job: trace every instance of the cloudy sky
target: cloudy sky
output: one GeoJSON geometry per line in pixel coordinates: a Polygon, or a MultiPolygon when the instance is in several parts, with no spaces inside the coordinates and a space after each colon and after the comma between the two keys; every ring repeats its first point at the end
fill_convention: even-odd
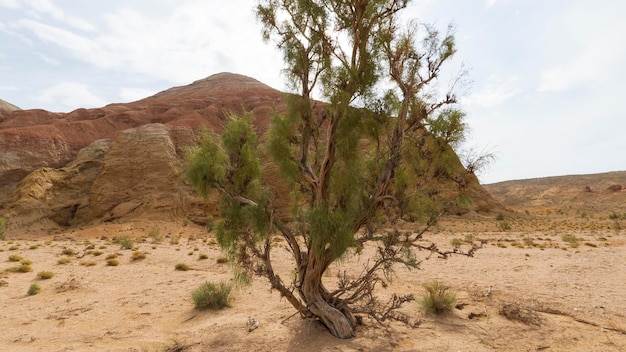
{"type": "MultiPolygon", "coordinates": [[[[471,81],[462,100],[471,130],[465,147],[495,153],[496,161],[478,176],[483,183],[548,176],[626,170],[626,117],[624,111],[626,72],[626,0],[417,0],[406,14],[442,29],[454,22],[459,50],[453,65],[468,67],[471,81]]],[[[0,0],[0,98],[24,109],[42,108],[51,111],[68,112],[80,107],[98,107],[111,103],[137,100],[174,86],[187,84],[215,73],[227,71],[251,76],[275,88],[284,90],[280,54],[261,40],[260,27],[253,14],[254,0],[118,0],[96,1],[70,0],[0,0]]]]}

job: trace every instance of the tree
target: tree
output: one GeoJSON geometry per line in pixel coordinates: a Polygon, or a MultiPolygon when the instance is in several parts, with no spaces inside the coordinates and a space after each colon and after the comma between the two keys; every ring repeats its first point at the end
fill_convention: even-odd
{"type": "Polygon", "coordinates": [[[403,303],[414,300],[412,295],[396,296],[383,303],[375,294],[375,287],[386,285],[396,264],[414,268],[419,265],[418,250],[445,258],[454,253],[471,256],[477,248],[442,250],[433,245],[425,246],[417,242],[444,211],[449,200],[437,186],[442,179],[451,180],[462,192],[468,171],[458,168],[458,158],[450,146],[464,138],[464,115],[456,105],[456,96],[450,91],[441,98],[432,90],[443,65],[456,53],[454,38],[450,31],[442,36],[434,27],[411,23],[403,30],[398,16],[410,1],[393,0],[260,0],[256,14],[263,25],[263,39],[274,40],[284,55],[285,73],[296,94],[286,95],[287,113],[274,116],[265,144],[261,146],[254,131],[251,113],[229,117],[222,135],[204,133],[199,145],[191,154],[186,172],[191,183],[205,198],[213,188],[219,191],[222,220],[217,229],[218,242],[246,269],[268,278],[272,287],[288,300],[302,317],[316,318],[337,338],[350,338],[364,314],[382,323],[395,319],[413,325],[409,317],[398,312],[403,303]],[[276,193],[264,183],[259,150],[267,146],[267,153],[277,167],[279,175],[289,187],[292,206],[290,213],[281,212],[275,204],[276,193]],[[355,274],[344,273],[332,287],[322,279],[331,264],[349,253],[359,254],[373,247],[374,253],[366,268],[355,274]],[[283,238],[293,259],[295,277],[287,283],[273,268],[272,243],[277,236],[283,238]],[[418,231],[401,231],[396,225],[399,220],[418,221],[423,225],[418,231]],[[323,97],[324,105],[312,99],[315,92],[323,97]],[[389,230],[380,230],[384,223],[389,230]]]}

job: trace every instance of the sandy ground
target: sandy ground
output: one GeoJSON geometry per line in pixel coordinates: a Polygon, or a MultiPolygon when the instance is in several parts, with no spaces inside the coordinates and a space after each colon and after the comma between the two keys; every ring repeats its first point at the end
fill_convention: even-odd
{"type": "MultiPolygon", "coordinates": [[[[317,323],[294,316],[291,306],[269,287],[264,278],[255,278],[252,284],[236,291],[232,307],[217,311],[196,311],[190,293],[206,280],[214,282],[232,279],[232,268],[227,264],[220,264],[217,259],[223,256],[212,235],[200,227],[178,223],[137,221],[125,224],[109,224],[70,230],[56,235],[29,233],[0,243],[0,272],[20,263],[8,261],[11,254],[32,261],[30,273],[0,273],[0,351],[7,351],[419,351],[626,351],[626,236],[618,231],[581,229],[573,233],[579,240],[577,248],[562,240],[563,230],[506,232],[466,231],[477,227],[475,222],[453,222],[426,236],[427,240],[449,246],[452,240],[484,239],[488,241],[474,258],[456,257],[447,260],[431,259],[422,263],[421,270],[398,269],[396,280],[380,295],[389,295],[393,292],[422,294],[422,283],[436,279],[450,285],[457,293],[457,308],[444,317],[424,314],[417,303],[409,303],[403,310],[423,323],[414,329],[395,323],[385,328],[367,319],[352,340],[339,340],[332,337],[317,323]],[[146,254],[146,259],[132,260],[132,250],[122,249],[111,240],[117,236],[129,236],[135,239],[135,249],[146,254]],[[246,325],[249,316],[260,322],[258,329],[248,333],[246,325]],[[27,295],[28,287],[35,282],[41,286],[40,294],[27,295]],[[118,266],[108,266],[106,256],[117,254],[118,266]],[[51,271],[55,276],[45,280],[37,278],[40,271],[51,271]],[[176,263],[187,263],[193,270],[175,271],[176,263]],[[61,254],[66,247],[75,250],[75,256],[61,254]],[[66,264],[57,264],[64,256],[72,260],[66,264]],[[490,285],[492,294],[485,296],[490,285]],[[198,259],[205,253],[208,259],[198,259]]],[[[327,277],[331,286],[337,271],[361,269],[367,258],[354,257],[333,266],[327,277]]],[[[287,251],[275,251],[280,256],[281,270],[289,272],[287,251]]]]}

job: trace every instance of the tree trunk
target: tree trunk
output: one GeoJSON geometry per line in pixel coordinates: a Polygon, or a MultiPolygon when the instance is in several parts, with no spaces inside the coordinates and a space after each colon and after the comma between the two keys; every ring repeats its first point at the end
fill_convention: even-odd
{"type": "Polygon", "coordinates": [[[301,288],[301,292],[310,312],[319,319],[324,324],[331,334],[338,338],[345,339],[355,337],[354,328],[356,324],[355,320],[349,312],[343,312],[335,307],[325,300],[322,293],[326,291],[321,282],[322,276],[325,270],[325,266],[322,261],[314,255],[310,255],[303,277],[303,282],[301,288]]]}

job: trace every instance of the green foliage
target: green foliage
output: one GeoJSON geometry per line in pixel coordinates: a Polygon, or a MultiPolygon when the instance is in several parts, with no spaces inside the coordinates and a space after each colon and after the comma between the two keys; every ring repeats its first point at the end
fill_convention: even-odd
{"type": "Polygon", "coordinates": [[[501,231],[507,231],[511,230],[511,225],[506,221],[500,221],[496,224],[498,224],[498,229],[501,231]]]}
{"type": "Polygon", "coordinates": [[[310,226],[309,232],[311,243],[311,250],[318,255],[322,255],[327,250],[331,252],[333,258],[339,258],[350,246],[354,244],[354,239],[350,221],[346,214],[338,210],[332,211],[321,207],[319,208],[313,208],[308,214],[307,221],[310,226]]]}
{"type": "Polygon", "coordinates": [[[134,251],[132,255],[131,256],[131,260],[134,261],[141,260],[146,258],[146,254],[142,252],[138,251],[134,251]]]}
{"type": "Polygon", "coordinates": [[[570,247],[573,248],[577,248],[579,245],[579,240],[581,240],[574,235],[570,234],[563,234],[561,237],[561,239],[565,242],[569,243],[570,247]]]}
{"type": "Polygon", "coordinates": [[[117,259],[108,259],[107,262],[107,266],[118,266],[119,264],[119,260],[117,259]]]}
{"type": "Polygon", "coordinates": [[[24,259],[22,258],[24,257],[22,257],[18,255],[10,255],[8,258],[9,261],[12,262],[19,262],[24,259]]]}
{"type": "Polygon", "coordinates": [[[119,244],[122,249],[132,249],[132,248],[134,244],[134,240],[131,238],[127,236],[123,236],[121,237],[117,237],[115,241],[118,245],[119,244]]]}
{"type": "Polygon", "coordinates": [[[232,287],[230,284],[223,282],[217,284],[206,282],[192,292],[192,298],[195,304],[195,308],[201,310],[208,309],[217,310],[230,307],[232,287]]]}
{"type": "Polygon", "coordinates": [[[57,262],[57,264],[62,265],[67,264],[71,262],[71,259],[66,257],[62,257],[64,258],[60,258],[57,262]]]}
{"type": "Polygon", "coordinates": [[[6,270],[7,272],[18,273],[24,273],[32,271],[32,269],[30,265],[26,264],[20,264],[20,265],[7,268],[6,270]]]}
{"type": "Polygon", "coordinates": [[[187,271],[192,269],[187,264],[183,263],[182,263],[177,263],[175,266],[175,270],[182,271],[187,271]]]}
{"type": "Polygon", "coordinates": [[[435,136],[453,146],[458,144],[464,140],[467,127],[464,121],[465,113],[457,109],[447,108],[441,111],[437,117],[429,122],[430,131],[435,136]]]}
{"type": "Polygon", "coordinates": [[[450,287],[439,281],[432,281],[422,284],[426,294],[422,295],[421,305],[426,313],[441,314],[451,311],[456,301],[456,294],[452,291],[450,287]]]}
{"type": "Polygon", "coordinates": [[[27,294],[31,296],[34,295],[38,294],[40,292],[41,288],[37,283],[32,283],[34,284],[31,284],[27,292],[27,294]]]}
{"type": "Polygon", "coordinates": [[[209,198],[210,190],[222,184],[226,177],[226,173],[227,157],[220,144],[218,135],[204,131],[200,136],[200,142],[198,146],[188,152],[189,163],[185,171],[186,176],[194,187],[203,198],[209,198]]]}
{"type": "Polygon", "coordinates": [[[73,249],[69,248],[65,248],[64,250],[63,248],[62,254],[65,255],[72,256],[70,255],[75,255],[77,252],[73,249]]]}
{"type": "Polygon", "coordinates": [[[5,234],[6,229],[6,225],[8,221],[6,218],[0,217],[0,240],[6,240],[6,232],[5,234]]]}
{"type": "Polygon", "coordinates": [[[43,280],[52,278],[54,275],[54,273],[50,271],[42,271],[37,274],[37,276],[38,278],[43,280]]]}

